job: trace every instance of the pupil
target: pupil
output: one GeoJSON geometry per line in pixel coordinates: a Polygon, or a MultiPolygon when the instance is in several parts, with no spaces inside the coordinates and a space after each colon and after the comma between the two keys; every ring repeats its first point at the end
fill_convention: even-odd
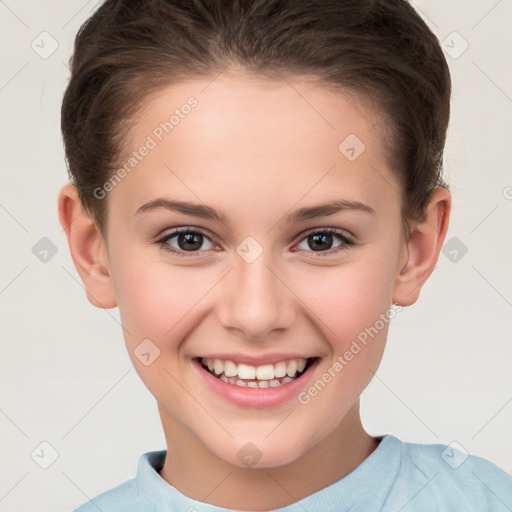
{"type": "Polygon", "coordinates": [[[199,249],[202,244],[202,235],[198,233],[188,233],[186,234],[180,234],[178,237],[178,244],[181,249],[186,251],[189,250],[199,249]],[[189,244],[188,246],[184,244],[189,244]]]}
{"type": "Polygon", "coordinates": [[[332,246],[332,235],[328,234],[314,234],[309,237],[313,243],[309,245],[313,250],[315,247],[320,250],[329,250],[332,246]]]}

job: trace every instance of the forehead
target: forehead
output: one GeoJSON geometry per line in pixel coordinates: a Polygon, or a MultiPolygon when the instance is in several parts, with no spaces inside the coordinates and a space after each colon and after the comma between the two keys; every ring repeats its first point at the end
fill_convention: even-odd
{"type": "Polygon", "coordinates": [[[380,134],[384,126],[378,113],[368,108],[355,94],[331,89],[307,79],[270,80],[259,77],[234,75],[226,72],[216,77],[189,79],[170,85],[145,100],[132,128],[129,151],[123,157],[121,164],[127,164],[133,151],[137,152],[145,146],[150,147],[142,158],[132,159],[126,178],[112,191],[113,197],[129,190],[132,204],[141,204],[158,196],[175,193],[202,200],[198,193],[211,192],[213,199],[223,193],[242,194],[251,202],[266,197],[270,200],[284,202],[290,206],[306,194],[310,200],[324,198],[326,191],[338,192],[355,200],[377,203],[390,200],[396,194],[398,185],[387,164],[380,134]]]}

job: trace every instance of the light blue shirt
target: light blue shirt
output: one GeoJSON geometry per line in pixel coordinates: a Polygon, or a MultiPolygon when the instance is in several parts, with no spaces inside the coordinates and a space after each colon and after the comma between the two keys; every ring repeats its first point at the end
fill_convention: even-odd
{"type": "MultiPolygon", "coordinates": [[[[450,512],[458,511],[471,512],[512,512],[512,476],[489,461],[477,456],[469,455],[455,448],[440,444],[422,444],[403,442],[389,433],[383,436],[377,449],[350,473],[338,481],[295,503],[275,510],[279,512],[450,512]]],[[[229,512],[233,511],[194,500],[184,495],[160,477],[158,473],[164,463],[166,450],[145,453],[139,458],[136,477],[100,495],[79,507],[75,512],[229,512]]]]}

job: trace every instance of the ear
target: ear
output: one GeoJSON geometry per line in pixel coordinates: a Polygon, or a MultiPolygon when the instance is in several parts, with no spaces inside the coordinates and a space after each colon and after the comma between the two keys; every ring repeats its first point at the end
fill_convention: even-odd
{"type": "Polygon", "coordinates": [[[61,224],[66,234],[72,258],[84,285],[88,300],[95,306],[100,308],[109,309],[117,306],[113,283],[111,278],[106,244],[100,231],[84,210],[75,185],[67,184],[61,189],[58,199],[58,213],[61,224]]]}
{"type": "Polygon", "coordinates": [[[401,260],[395,282],[393,297],[393,303],[405,306],[413,305],[417,300],[423,285],[434,269],[447,232],[451,207],[451,195],[449,191],[441,187],[436,187],[432,193],[422,219],[414,223],[401,260]]]}

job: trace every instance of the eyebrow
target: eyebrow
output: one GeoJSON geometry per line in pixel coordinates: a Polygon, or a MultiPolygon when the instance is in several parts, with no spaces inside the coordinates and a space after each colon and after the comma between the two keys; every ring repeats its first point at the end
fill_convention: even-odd
{"type": "MultiPolygon", "coordinates": [[[[146,203],[137,209],[135,215],[155,210],[161,208],[180,213],[205,219],[214,220],[226,225],[230,224],[228,218],[223,212],[219,212],[209,206],[201,204],[175,200],[164,198],[157,198],[146,203]]],[[[372,215],[376,214],[375,210],[368,205],[358,201],[344,200],[337,200],[326,203],[307,207],[303,207],[287,215],[285,219],[287,223],[293,223],[320,217],[332,215],[344,210],[352,210],[364,212],[372,215]]]]}

